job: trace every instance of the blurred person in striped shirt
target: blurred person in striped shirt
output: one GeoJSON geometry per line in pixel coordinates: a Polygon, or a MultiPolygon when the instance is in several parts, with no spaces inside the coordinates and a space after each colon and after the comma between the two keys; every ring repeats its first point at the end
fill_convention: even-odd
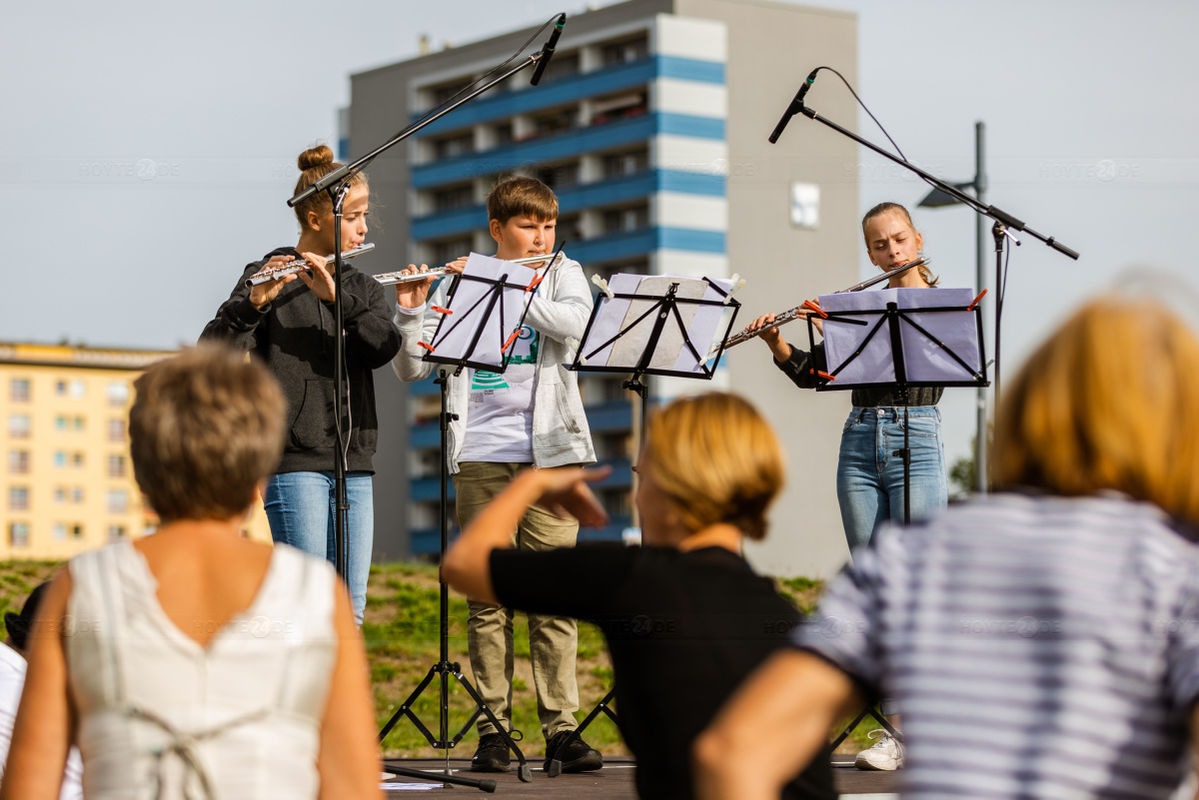
{"type": "Polygon", "coordinates": [[[1087,302],[1038,348],[1001,396],[991,474],[996,490],[909,528],[885,527],[830,586],[816,614],[792,635],[792,647],[771,658],[741,687],[695,746],[696,783],[705,799],[777,797],[777,786],[823,744],[834,721],[883,695],[894,699],[904,715],[907,761],[900,785],[905,796],[928,798],[1167,798],[1189,776],[1199,693],[1199,346],[1194,330],[1161,301],[1124,292],[1087,302]]]}

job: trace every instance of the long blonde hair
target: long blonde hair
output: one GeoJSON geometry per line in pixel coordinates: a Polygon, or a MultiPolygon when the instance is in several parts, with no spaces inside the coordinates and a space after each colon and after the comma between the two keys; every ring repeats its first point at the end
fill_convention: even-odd
{"type": "Polygon", "coordinates": [[[666,494],[689,534],[720,522],[732,523],[751,539],[763,539],[766,533],[766,511],[784,484],[784,460],[781,446],[771,427],[752,404],[737,395],[716,392],[677,399],[651,416],[643,460],[654,482],[666,494]]]}
{"type": "Polygon", "coordinates": [[[1199,523],[1199,341],[1192,330],[1159,300],[1108,296],[1087,302],[1036,350],[1010,384],[1006,383],[997,420],[997,440],[992,452],[992,477],[998,488],[1036,487],[1068,497],[1115,489],[1139,500],[1150,501],[1174,516],[1199,523]]]}

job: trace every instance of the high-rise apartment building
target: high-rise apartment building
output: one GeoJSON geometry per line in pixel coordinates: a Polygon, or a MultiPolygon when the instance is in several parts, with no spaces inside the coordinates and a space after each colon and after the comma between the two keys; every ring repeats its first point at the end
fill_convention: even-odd
{"type": "MultiPolygon", "coordinates": [[[[486,227],[484,200],[497,179],[515,173],[536,176],[553,187],[560,200],[558,238],[591,275],[624,272],[746,278],[740,322],[856,281],[860,235],[857,230],[857,168],[853,145],[809,129],[772,148],[766,137],[806,73],[817,64],[834,64],[852,80],[856,61],[856,22],[853,15],[779,3],[736,0],[638,0],[571,16],[540,86],[531,87],[529,69],[441,119],[375,161],[369,169],[377,213],[375,262],[440,264],[469,251],[494,252],[486,227]]],[[[802,398],[776,370],[764,346],[749,344],[729,354],[714,383],[755,399],[778,426],[792,454],[792,486],[776,514],[775,542],[758,551],[764,566],[778,573],[827,574],[845,556],[833,480],[844,400],[810,393],[802,398]]],[[[431,382],[406,387],[382,373],[377,382],[381,424],[375,518],[403,523],[391,530],[377,530],[377,556],[436,552],[438,522],[438,394],[431,382]]],[[[365,153],[514,53],[533,33],[527,28],[354,75],[348,121],[348,158],[365,153]]],[[[634,401],[618,377],[585,374],[581,385],[599,460],[615,469],[598,489],[614,519],[610,528],[583,536],[615,539],[629,522],[634,401]]],[[[655,400],[714,387],[712,383],[672,378],[650,381],[655,400]]],[[[854,109],[846,93],[825,109],[830,116],[851,122],[854,109]]]]}
{"type": "MultiPolygon", "coordinates": [[[[172,354],[166,351],[111,349],[23,343],[0,343],[0,418],[4,425],[5,467],[0,474],[3,508],[3,537],[0,541],[0,559],[65,559],[85,550],[152,530],[156,520],[145,506],[133,476],[127,426],[128,412],[133,399],[133,382],[146,366],[172,354]]],[[[263,540],[271,539],[260,505],[246,525],[251,536],[263,540]]]]}

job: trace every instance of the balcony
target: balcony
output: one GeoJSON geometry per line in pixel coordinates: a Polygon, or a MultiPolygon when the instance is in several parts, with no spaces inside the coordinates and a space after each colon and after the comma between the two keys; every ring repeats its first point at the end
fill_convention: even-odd
{"type": "Polygon", "coordinates": [[[569,159],[592,151],[603,150],[644,142],[659,134],[668,134],[721,141],[725,138],[725,120],[718,118],[660,112],[653,112],[600,124],[595,124],[474,153],[414,166],[411,175],[411,187],[425,189],[507,171],[531,164],[569,159]]]}
{"type": "Polygon", "coordinates": [[[657,55],[635,61],[606,67],[592,72],[571,75],[545,81],[539,86],[479,97],[421,130],[418,136],[442,134],[477,124],[488,123],[506,119],[514,115],[534,112],[576,102],[580,99],[645,85],[656,78],[671,78],[724,85],[725,81],[725,64],[718,62],[670,56],[657,55]]]}

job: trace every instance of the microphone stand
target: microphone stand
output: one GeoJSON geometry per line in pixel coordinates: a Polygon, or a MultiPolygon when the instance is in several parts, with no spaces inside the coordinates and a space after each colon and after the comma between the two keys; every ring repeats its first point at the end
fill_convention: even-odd
{"type": "MultiPolygon", "coordinates": [[[[379,155],[508,78],[531,66],[539,66],[534,78],[538,79],[551,56],[566,20],[563,13],[558,19],[545,47],[506,72],[432,115],[409,126],[388,141],[361,157],[336,169],[299,192],[286,202],[292,207],[319,191],[328,192],[333,204],[335,249],[334,296],[335,340],[334,392],[335,436],[334,478],[335,488],[335,568],[344,581],[348,572],[348,545],[347,538],[349,506],[346,482],[346,459],[345,434],[343,430],[345,379],[345,334],[343,325],[342,284],[342,207],[353,177],[379,155]]],[[[447,747],[444,774],[438,776],[443,783],[468,786],[487,792],[495,791],[495,781],[487,779],[475,779],[451,775],[448,763],[447,718],[448,711],[445,674],[442,674],[441,717],[441,739],[436,743],[447,747]]],[[[442,578],[442,664],[446,664],[446,590],[442,578]]],[[[393,772],[411,777],[432,777],[429,773],[392,766],[393,772]]],[[[523,760],[517,777],[524,782],[531,780],[530,772],[523,760]]],[[[445,548],[444,511],[443,507],[443,553],[445,548]]],[[[388,727],[398,718],[398,711],[388,727]]],[[[414,695],[424,688],[424,683],[414,695]]],[[[477,703],[483,702],[475,696],[477,703]]]]}
{"type": "MultiPolygon", "coordinates": [[[[335,568],[344,581],[347,577],[348,555],[347,531],[349,507],[346,483],[345,443],[343,430],[345,381],[344,374],[345,346],[343,325],[341,232],[342,206],[353,176],[360,172],[379,155],[508,78],[531,66],[546,63],[553,53],[552,45],[548,45],[504,73],[429,117],[417,121],[365,155],[332,171],[297,193],[286,202],[291,208],[319,191],[326,191],[333,201],[335,249],[334,298],[335,337],[334,402],[335,424],[334,492],[335,496],[335,568]]],[[[555,43],[565,21],[563,14],[550,36],[555,43]]]]}
{"type": "Polygon", "coordinates": [[[880,147],[819,114],[814,110],[804,105],[803,97],[815,74],[815,69],[794,98],[770,137],[771,143],[777,139],[792,115],[801,114],[832,129],[917,175],[929,183],[980,214],[995,220],[992,230],[995,243],[996,267],[995,347],[994,374],[995,398],[999,397],[1001,315],[1003,298],[1002,277],[1005,238],[1010,237],[1019,245],[1019,241],[1010,231],[1024,231],[1065,256],[1077,260],[1080,254],[1050,236],[1046,236],[1029,227],[1021,220],[994,205],[986,205],[952,185],[923,170],[904,159],[880,147]]]}

